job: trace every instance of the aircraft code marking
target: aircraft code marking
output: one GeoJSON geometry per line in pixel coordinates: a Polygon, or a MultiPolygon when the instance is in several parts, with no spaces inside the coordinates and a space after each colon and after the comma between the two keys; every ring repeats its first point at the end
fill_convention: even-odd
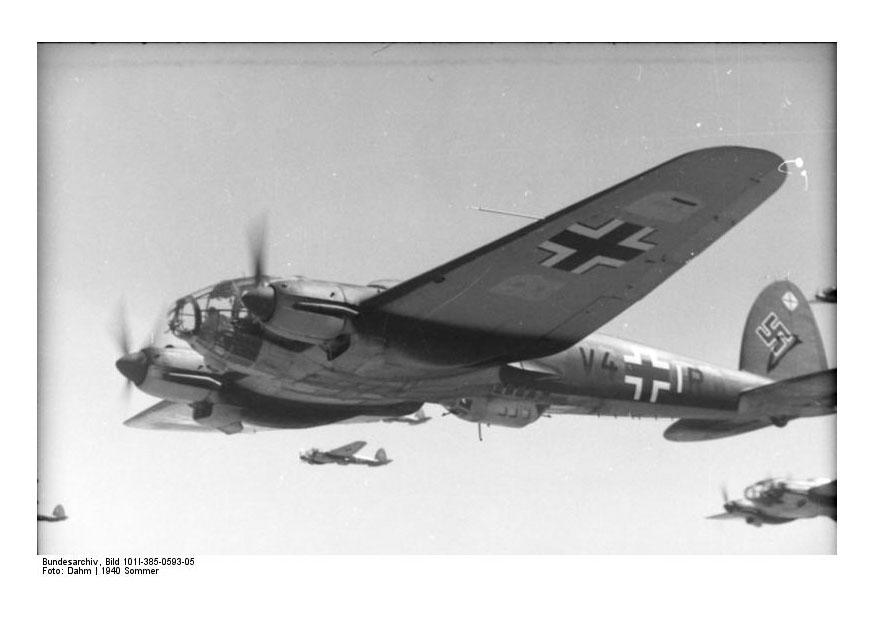
{"type": "MultiPolygon", "coordinates": [[[[595,349],[591,348],[587,351],[583,346],[579,350],[581,355],[583,368],[588,375],[593,370],[595,357],[595,349]]],[[[613,361],[609,352],[605,350],[602,354],[601,363],[601,368],[609,373],[613,373],[618,370],[618,366],[613,361]]]]}
{"type": "Polygon", "coordinates": [[[539,245],[539,249],[552,253],[550,257],[542,261],[540,265],[578,274],[582,274],[598,266],[617,268],[657,245],[643,239],[654,232],[654,228],[635,225],[615,218],[595,228],[576,223],[539,245]]]}

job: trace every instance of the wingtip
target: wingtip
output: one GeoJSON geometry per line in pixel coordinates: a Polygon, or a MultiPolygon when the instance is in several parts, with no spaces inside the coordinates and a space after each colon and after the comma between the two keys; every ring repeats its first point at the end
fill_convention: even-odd
{"type": "MultiPolygon", "coordinates": [[[[680,156],[681,158],[691,156],[708,156],[716,159],[733,158],[737,161],[744,159],[749,161],[754,159],[762,160],[762,165],[756,167],[769,171],[773,170],[781,174],[781,167],[787,159],[774,152],[763,148],[738,145],[719,145],[690,151],[680,156]]],[[[784,172],[781,176],[782,181],[787,176],[784,172]]]]}

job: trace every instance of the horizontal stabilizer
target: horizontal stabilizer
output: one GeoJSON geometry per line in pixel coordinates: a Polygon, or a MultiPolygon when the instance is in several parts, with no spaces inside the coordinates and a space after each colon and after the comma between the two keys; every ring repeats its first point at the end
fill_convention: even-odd
{"type": "Polygon", "coordinates": [[[666,440],[681,442],[691,442],[723,438],[758,430],[772,425],[771,420],[766,419],[750,420],[742,422],[727,420],[681,419],[669,426],[663,433],[666,440]]]}
{"type": "Polygon", "coordinates": [[[781,418],[812,417],[832,414],[836,412],[837,389],[837,369],[830,369],[780,381],[743,392],[740,397],[738,408],[739,415],[744,418],[776,417],[781,418]]]}

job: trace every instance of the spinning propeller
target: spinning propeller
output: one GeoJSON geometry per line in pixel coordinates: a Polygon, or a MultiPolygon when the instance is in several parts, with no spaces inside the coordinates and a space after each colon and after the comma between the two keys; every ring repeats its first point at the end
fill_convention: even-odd
{"type": "Polygon", "coordinates": [[[837,304],[837,287],[826,287],[818,290],[815,294],[815,301],[824,303],[837,304]]]}
{"type": "Polygon", "coordinates": [[[264,285],[264,268],[266,261],[266,218],[265,215],[249,228],[249,244],[253,278],[256,287],[245,292],[240,297],[241,301],[254,316],[261,320],[268,320],[274,311],[275,301],[275,292],[272,287],[264,285]]]}
{"type": "Polygon", "coordinates": [[[266,219],[264,215],[250,226],[248,235],[250,262],[253,283],[255,287],[242,293],[236,282],[232,282],[236,298],[256,317],[261,320],[267,320],[274,310],[274,297],[275,293],[271,287],[264,285],[266,257],[266,219]]]}
{"type": "Polygon", "coordinates": [[[117,348],[121,355],[115,362],[116,367],[126,379],[125,392],[129,394],[131,385],[139,385],[145,380],[149,366],[149,358],[148,349],[153,345],[156,334],[161,332],[162,320],[160,316],[157,324],[139,350],[132,351],[130,333],[126,314],[123,303],[120,303],[115,329],[115,339],[117,348]]]}
{"type": "Polygon", "coordinates": [[[721,496],[723,501],[723,508],[727,513],[732,512],[735,508],[735,503],[729,499],[728,491],[725,483],[723,483],[720,488],[721,492],[721,496]]]}
{"type": "Polygon", "coordinates": [[[253,277],[254,283],[260,288],[264,275],[264,266],[266,262],[266,216],[263,216],[250,227],[249,232],[249,246],[253,277]]]}

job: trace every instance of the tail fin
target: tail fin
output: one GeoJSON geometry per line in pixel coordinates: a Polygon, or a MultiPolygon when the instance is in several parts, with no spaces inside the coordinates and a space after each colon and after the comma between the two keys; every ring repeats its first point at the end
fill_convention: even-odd
{"type": "Polygon", "coordinates": [[[766,287],[756,299],[747,318],[741,346],[740,369],[778,380],[816,372],[827,368],[826,357],[820,333],[809,304],[799,288],[788,281],[778,281],[766,287]]]}
{"type": "Polygon", "coordinates": [[[65,518],[66,516],[63,506],[59,504],[54,508],[53,513],[52,513],[54,517],[59,518],[65,518]]]}
{"type": "Polygon", "coordinates": [[[383,448],[377,450],[375,457],[376,460],[381,463],[388,463],[389,460],[385,451],[383,448]]]}

